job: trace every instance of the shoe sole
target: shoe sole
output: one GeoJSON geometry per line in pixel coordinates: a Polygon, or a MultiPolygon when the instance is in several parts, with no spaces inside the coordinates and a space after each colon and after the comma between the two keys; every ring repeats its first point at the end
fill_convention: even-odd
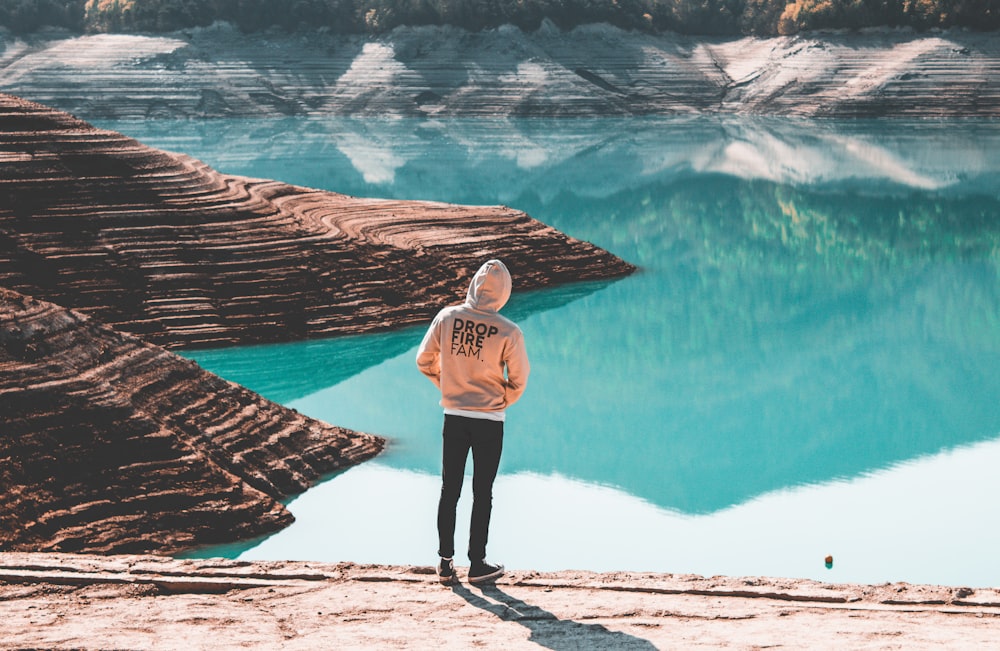
{"type": "Polygon", "coordinates": [[[452,585],[456,583],[457,579],[455,575],[453,575],[446,577],[439,577],[439,582],[443,585],[452,585]]]}
{"type": "Polygon", "coordinates": [[[504,571],[505,570],[501,569],[486,575],[473,577],[469,576],[468,581],[473,584],[476,584],[494,581],[504,575],[504,571]]]}

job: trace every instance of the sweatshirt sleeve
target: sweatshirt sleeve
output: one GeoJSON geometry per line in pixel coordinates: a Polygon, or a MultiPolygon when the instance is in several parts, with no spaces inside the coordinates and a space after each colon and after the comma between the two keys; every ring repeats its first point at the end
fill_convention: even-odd
{"type": "Polygon", "coordinates": [[[418,369],[440,389],[440,332],[442,319],[440,313],[432,322],[418,348],[416,362],[418,369]]]}
{"type": "Polygon", "coordinates": [[[522,332],[518,328],[507,346],[505,363],[507,368],[507,377],[505,385],[505,408],[513,405],[522,395],[525,389],[530,371],[530,366],[522,332]]]}

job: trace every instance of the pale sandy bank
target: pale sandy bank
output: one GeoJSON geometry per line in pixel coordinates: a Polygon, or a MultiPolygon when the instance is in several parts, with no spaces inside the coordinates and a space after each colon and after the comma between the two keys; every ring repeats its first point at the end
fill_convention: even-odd
{"type": "Polygon", "coordinates": [[[1000,590],[934,587],[899,583],[874,586],[825,584],[804,580],[712,577],[664,574],[512,571],[493,587],[440,586],[431,568],[288,562],[272,563],[211,560],[185,561],[157,557],[0,553],[0,648],[97,649],[227,649],[231,648],[308,649],[370,648],[375,649],[695,649],[699,648],[870,649],[993,649],[1000,638],[1000,590]]]}

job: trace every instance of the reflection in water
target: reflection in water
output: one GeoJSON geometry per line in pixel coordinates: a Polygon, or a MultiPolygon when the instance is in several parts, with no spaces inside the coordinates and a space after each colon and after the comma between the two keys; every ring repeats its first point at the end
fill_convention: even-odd
{"type": "Polygon", "coordinates": [[[1000,126],[994,121],[853,121],[714,117],[595,119],[452,119],[444,120],[348,118],[329,117],[268,120],[158,120],[94,123],[131,135],[150,145],[195,156],[225,172],[275,179],[362,196],[435,199],[474,204],[504,203],[521,207],[526,197],[549,204],[564,191],[590,198],[608,197],[652,184],[665,185],[708,174],[750,181],[766,181],[789,187],[858,191],[883,195],[921,191],[995,194],[1000,162],[1000,126]]]}
{"type": "MultiPolygon", "coordinates": [[[[507,476],[566,477],[589,486],[610,486],[674,518],[715,517],[792,488],[839,482],[994,437],[1000,432],[1000,192],[1000,126],[978,122],[902,124],[684,119],[617,121],[320,121],[233,123],[199,134],[197,125],[156,136],[155,126],[112,125],[156,145],[190,152],[225,170],[360,194],[513,205],[573,235],[602,245],[643,268],[637,275],[609,285],[559,289],[518,296],[512,306],[525,331],[533,364],[531,387],[511,413],[502,471],[507,476]],[[365,170],[365,146],[374,161],[394,161],[377,175],[365,170]]],[[[379,463],[431,480],[438,471],[440,416],[433,387],[414,370],[412,356],[422,328],[368,338],[193,354],[203,365],[325,421],[391,436],[394,441],[379,463]],[[310,377],[287,377],[297,367],[310,377]]],[[[867,519],[856,515],[842,523],[857,532],[867,519]]]]}

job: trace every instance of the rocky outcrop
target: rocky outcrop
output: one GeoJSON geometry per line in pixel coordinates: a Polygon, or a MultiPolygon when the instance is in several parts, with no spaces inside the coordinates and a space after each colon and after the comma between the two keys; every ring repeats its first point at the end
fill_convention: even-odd
{"type": "Polygon", "coordinates": [[[95,316],[106,323],[164,346],[216,346],[237,343],[289,340],[392,328],[424,321],[443,304],[463,295],[472,272],[488,257],[501,256],[511,268],[519,290],[570,281],[620,276],[631,272],[632,266],[588,243],[574,240],[518,211],[502,207],[465,207],[436,203],[362,199],[274,182],[224,175],[189,157],[157,151],[114,132],[99,130],[68,115],[11,97],[0,97],[0,155],[8,163],[0,184],[0,285],[95,316]]]}
{"type": "Polygon", "coordinates": [[[789,37],[713,38],[631,32],[604,25],[588,25],[564,32],[547,22],[535,32],[524,32],[512,26],[472,33],[453,27],[400,27],[379,38],[321,33],[246,35],[224,24],[162,36],[41,34],[23,38],[6,37],[0,60],[0,91],[12,92],[92,119],[117,118],[320,115],[607,116],[704,113],[859,117],[1000,116],[1000,41],[995,34],[953,30],[920,34],[904,30],[812,33],[789,37]]]}
{"type": "Polygon", "coordinates": [[[202,544],[233,541],[272,532],[288,524],[293,516],[277,501],[307,489],[322,476],[367,459],[382,450],[382,439],[313,421],[200,369],[196,364],[67,309],[0,288],[0,484],[5,498],[0,503],[0,549],[85,550],[105,552],[172,551],[202,544]]]}

